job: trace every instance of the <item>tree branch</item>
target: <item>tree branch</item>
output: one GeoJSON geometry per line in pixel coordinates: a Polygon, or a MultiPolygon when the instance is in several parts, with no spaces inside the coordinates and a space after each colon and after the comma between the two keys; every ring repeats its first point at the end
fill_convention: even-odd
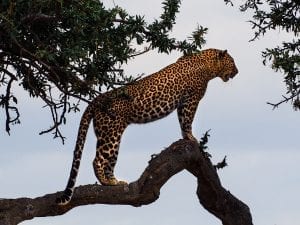
{"type": "MultiPolygon", "coordinates": [[[[0,107],[2,107],[5,109],[6,119],[6,131],[9,135],[10,133],[10,125],[18,121],[20,116],[18,109],[15,107],[10,105],[11,98],[15,104],[17,103],[17,99],[12,95],[11,90],[12,84],[16,79],[13,75],[7,83],[6,92],[6,94],[5,95],[1,95],[0,98],[0,107]],[[12,110],[16,114],[14,118],[11,117],[11,114],[12,110]]],[[[5,79],[3,76],[3,83],[5,79]]]]}
{"type": "Polygon", "coordinates": [[[52,16],[40,13],[36,13],[38,14],[30,14],[21,19],[21,22],[27,24],[32,24],[37,22],[42,23],[47,23],[52,22],[58,19],[56,16],[52,16]]]}
{"type": "Polygon", "coordinates": [[[296,97],[299,96],[300,92],[300,90],[290,96],[289,97],[283,96],[282,96],[283,98],[284,99],[276,103],[273,103],[267,102],[267,104],[272,106],[273,108],[273,110],[279,107],[282,103],[286,103],[292,100],[296,97]]]}
{"type": "Polygon", "coordinates": [[[131,205],[137,207],[143,205],[152,203],[159,198],[160,190],[170,177],[183,170],[186,169],[198,178],[198,185],[197,194],[201,204],[210,212],[220,219],[224,225],[252,225],[252,221],[250,211],[247,205],[246,205],[235,197],[228,191],[223,188],[216,171],[210,160],[194,141],[183,140],[179,140],[156,156],[151,158],[148,166],[138,180],[126,186],[113,186],[113,187],[97,185],[98,184],[80,186],[75,189],[74,195],[70,203],[65,206],[59,206],[55,203],[55,199],[60,196],[62,192],[55,193],[36,198],[0,199],[0,225],[15,225],[23,221],[38,217],[54,216],[61,215],[74,208],[82,205],[97,204],[112,204],[131,205]]]}

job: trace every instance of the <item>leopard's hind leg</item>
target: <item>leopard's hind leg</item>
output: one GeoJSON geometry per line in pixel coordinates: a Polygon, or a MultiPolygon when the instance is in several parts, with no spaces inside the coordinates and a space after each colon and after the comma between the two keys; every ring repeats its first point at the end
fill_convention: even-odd
{"type": "Polygon", "coordinates": [[[126,182],[117,180],[114,175],[114,168],[116,164],[117,160],[120,143],[121,137],[124,131],[128,124],[123,119],[118,116],[116,118],[112,118],[107,114],[103,113],[99,113],[96,118],[94,122],[94,127],[97,138],[96,156],[93,162],[94,171],[97,178],[102,185],[121,185],[126,184],[126,182]]]}

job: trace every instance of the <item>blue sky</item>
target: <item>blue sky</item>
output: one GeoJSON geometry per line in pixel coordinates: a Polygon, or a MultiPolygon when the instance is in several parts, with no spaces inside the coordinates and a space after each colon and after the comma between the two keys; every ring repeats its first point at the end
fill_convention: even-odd
{"type": "MultiPolygon", "coordinates": [[[[254,42],[248,42],[253,34],[247,21],[250,17],[241,13],[235,8],[225,6],[222,1],[183,1],[172,35],[180,40],[188,37],[198,24],[209,27],[206,48],[214,48],[227,49],[234,58],[239,69],[239,74],[227,84],[218,79],[211,81],[206,94],[199,106],[193,126],[195,136],[200,138],[206,130],[211,129],[211,137],[209,141],[209,151],[213,156],[212,160],[217,163],[226,155],[230,166],[219,172],[223,186],[247,204],[251,210],[255,225],[300,225],[299,203],[300,177],[299,126],[300,122],[299,113],[292,110],[289,104],[282,105],[279,109],[273,110],[266,102],[277,102],[286,91],[281,75],[262,65],[261,51],[266,47],[273,47],[282,40],[290,38],[289,34],[273,32],[254,42]]],[[[10,136],[3,132],[0,133],[1,146],[0,151],[0,179],[1,183],[0,198],[35,197],[64,189],[69,174],[76,135],[81,113],[70,115],[64,130],[67,140],[65,146],[48,135],[38,136],[39,130],[49,127],[50,117],[46,109],[42,109],[40,102],[29,99],[20,89],[16,91],[21,100],[19,105],[22,113],[22,125],[14,126],[10,136]]],[[[142,207],[97,205],[77,208],[62,216],[47,218],[39,218],[21,223],[25,225],[49,224],[54,225],[70,224],[75,225],[99,223],[113,225],[146,225],[194,223],[206,225],[221,224],[221,222],[205,211],[199,203],[196,194],[196,179],[187,172],[182,172],[171,179],[163,188],[159,199],[151,205],[142,207]]],[[[146,167],[151,154],[157,153],[180,138],[180,131],[175,112],[165,119],[145,125],[132,125],[126,130],[122,140],[116,172],[117,176],[128,181],[135,181],[146,167]]],[[[127,74],[150,74],[175,61],[180,55],[176,53],[169,55],[159,55],[154,51],[132,61],[125,67],[127,74]]],[[[95,139],[92,129],[90,129],[82,160],[77,185],[92,183],[96,182],[91,163],[95,154],[95,139]]],[[[131,13],[145,14],[147,20],[151,21],[161,13],[161,2],[157,0],[149,1],[127,1],[115,0],[115,3],[125,8],[131,13]]],[[[113,2],[108,0],[104,3],[109,7],[113,2]]],[[[4,120],[1,120],[1,126],[4,132],[4,120]]],[[[0,118],[5,115],[0,111],[0,118]]]]}

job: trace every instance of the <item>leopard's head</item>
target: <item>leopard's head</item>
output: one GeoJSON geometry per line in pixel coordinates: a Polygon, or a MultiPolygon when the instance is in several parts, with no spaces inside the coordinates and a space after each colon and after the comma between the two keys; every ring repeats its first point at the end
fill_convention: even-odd
{"type": "Polygon", "coordinates": [[[219,50],[219,51],[217,54],[217,67],[219,71],[218,71],[216,75],[221,78],[224,82],[226,82],[230,79],[234,77],[238,72],[238,70],[236,66],[233,58],[228,54],[227,50],[219,50]]]}

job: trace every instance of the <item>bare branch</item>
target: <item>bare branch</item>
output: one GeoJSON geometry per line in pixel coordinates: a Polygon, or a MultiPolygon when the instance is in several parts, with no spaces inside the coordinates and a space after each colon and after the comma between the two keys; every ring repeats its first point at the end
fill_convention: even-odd
{"type": "Polygon", "coordinates": [[[282,103],[286,103],[292,100],[296,97],[300,95],[300,89],[299,91],[295,93],[288,97],[284,96],[282,96],[283,98],[284,99],[276,103],[273,103],[267,102],[267,104],[272,106],[273,108],[273,110],[279,107],[282,103]]]}
{"type": "MultiPolygon", "coordinates": [[[[0,71],[9,76],[14,80],[17,80],[16,76],[12,73],[6,69],[1,67],[0,66],[0,71]]],[[[1,79],[4,79],[4,75],[3,78],[1,79]]],[[[0,81],[1,83],[2,81],[3,80],[0,81]]]]}
{"type": "Polygon", "coordinates": [[[40,132],[39,134],[41,135],[47,133],[48,133],[54,130],[54,138],[59,137],[62,141],[63,145],[64,143],[65,137],[63,136],[61,131],[60,131],[59,127],[63,122],[64,124],[66,119],[65,117],[67,110],[67,106],[68,102],[67,99],[67,95],[64,95],[63,99],[61,104],[48,105],[46,105],[50,107],[51,115],[52,113],[53,126],[46,130],[40,132]],[[58,116],[57,110],[62,107],[63,108],[62,113],[61,111],[60,116],[58,116]]]}

